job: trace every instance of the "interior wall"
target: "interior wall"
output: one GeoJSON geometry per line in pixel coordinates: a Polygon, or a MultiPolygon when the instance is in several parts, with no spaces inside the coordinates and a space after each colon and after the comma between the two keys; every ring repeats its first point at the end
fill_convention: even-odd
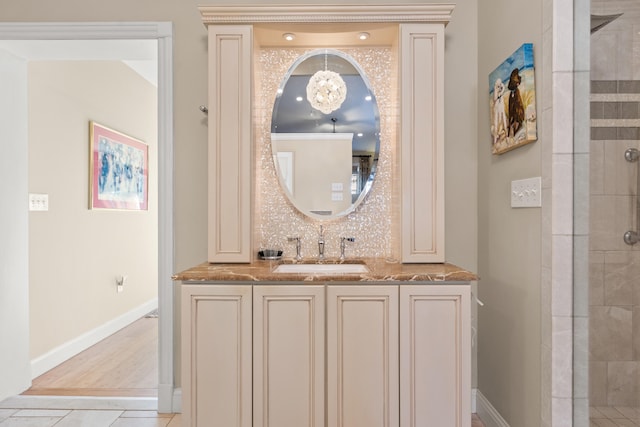
{"type": "Polygon", "coordinates": [[[49,210],[45,212],[33,211],[29,215],[30,358],[35,359],[63,344],[157,298],[158,245],[157,230],[157,88],[120,61],[30,61],[28,66],[29,108],[29,192],[49,194],[49,210]],[[89,210],[89,123],[90,119],[144,142],[149,146],[148,211],[89,210]],[[116,279],[120,276],[127,276],[123,292],[116,292],[116,279]]]}
{"type": "Polygon", "coordinates": [[[538,2],[500,0],[489,2],[478,10],[478,163],[478,272],[481,279],[478,293],[485,306],[479,308],[478,327],[478,389],[510,425],[536,427],[541,426],[541,289],[541,208],[514,209],[510,207],[511,180],[542,176],[541,148],[547,143],[540,108],[544,94],[542,74],[542,5],[538,2]],[[488,75],[523,43],[534,43],[534,58],[536,70],[536,90],[538,126],[538,141],[499,155],[491,155],[491,146],[488,75]]]}
{"type": "Polygon", "coordinates": [[[61,0],[53,7],[43,4],[41,0],[27,0],[19,2],[0,2],[0,15],[4,22],[110,22],[169,21],[173,23],[174,33],[174,97],[175,183],[174,200],[176,270],[181,270],[206,260],[207,240],[204,232],[207,222],[206,187],[206,140],[207,136],[206,117],[198,110],[198,106],[207,104],[207,34],[197,7],[202,2],[194,0],[175,1],[167,0],[148,0],[134,3],[124,0],[116,0],[109,2],[90,0],[79,3],[74,0],[61,0]]]}
{"type": "Polygon", "coordinates": [[[3,243],[0,254],[0,340],[5,348],[11,347],[11,351],[0,351],[0,367],[8,367],[0,370],[0,401],[27,388],[30,376],[29,353],[28,283],[28,220],[24,213],[27,209],[27,175],[28,163],[27,140],[27,65],[25,61],[0,51],[0,103],[0,114],[3,118],[3,124],[0,128],[0,192],[3,199],[0,215],[0,233],[3,243]]]}
{"type": "MultiPolygon", "coordinates": [[[[282,177],[288,176],[291,181],[291,186],[288,190],[291,197],[295,200],[298,207],[306,211],[327,211],[335,213],[343,212],[351,206],[351,195],[350,188],[352,169],[352,145],[353,133],[336,135],[339,137],[328,138],[321,134],[315,139],[312,135],[307,135],[303,138],[284,139],[277,142],[278,152],[283,152],[291,155],[292,165],[282,177]],[[338,201],[332,199],[332,183],[341,183],[343,188],[341,192],[343,199],[338,201]]],[[[285,248],[285,256],[292,256],[290,248],[285,248]]],[[[281,245],[286,239],[281,242],[273,242],[277,245],[281,245]]],[[[275,158],[267,163],[273,163],[275,168],[275,158]]],[[[271,183],[277,187],[279,183],[271,183]]],[[[287,192],[283,187],[282,192],[287,192]]]]}

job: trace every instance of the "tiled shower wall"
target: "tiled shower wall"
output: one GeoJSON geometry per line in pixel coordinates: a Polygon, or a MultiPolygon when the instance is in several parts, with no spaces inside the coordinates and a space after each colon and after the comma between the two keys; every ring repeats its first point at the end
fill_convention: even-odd
{"type": "Polygon", "coordinates": [[[590,374],[589,397],[591,406],[639,406],[640,398],[640,243],[630,247],[624,243],[623,236],[626,231],[638,229],[636,215],[638,163],[630,163],[623,158],[626,148],[640,148],[640,80],[596,80],[591,83],[590,222],[590,290],[589,299],[590,335],[589,346],[590,374]]]}

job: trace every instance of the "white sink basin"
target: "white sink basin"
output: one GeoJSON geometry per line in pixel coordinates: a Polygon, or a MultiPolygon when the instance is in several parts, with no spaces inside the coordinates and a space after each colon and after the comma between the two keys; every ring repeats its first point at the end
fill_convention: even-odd
{"type": "Polygon", "coordinates": [[[350,274],[365,273],[369,272],[368,268],[363,264],[280,264],[274,269],[274,273],[289,273],[312,274],[350,274]]]}

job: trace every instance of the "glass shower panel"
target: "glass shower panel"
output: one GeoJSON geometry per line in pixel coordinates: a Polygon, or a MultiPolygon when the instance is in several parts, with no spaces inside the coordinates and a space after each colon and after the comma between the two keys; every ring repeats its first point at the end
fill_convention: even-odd
{"type": "Polygon", "coordinates": [[[640,422],[640,243],[635,243],[632,232],[638,232],[638,161],[628,162],[629,153],[640,148],[640,0],[592,0],[591,9],[593,16],[614,18],[591,34],[591,127],[589,185],[590,210],[589,221],[589,394],[590,416],[592,425],[608,425],[606,419],[613,420],[611,425],[634,425],[640,422]]]}

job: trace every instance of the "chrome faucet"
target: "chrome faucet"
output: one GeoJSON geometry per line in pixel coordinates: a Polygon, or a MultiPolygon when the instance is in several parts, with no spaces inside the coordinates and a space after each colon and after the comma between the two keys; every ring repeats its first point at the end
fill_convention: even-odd
{"type": "Polygon", "coordinates": [[[323,227],[321,224],[318,240],[318,246],[319,252],[318,259],[323,261],[324,257],[324,251],[325,247],[324,232],[323,227]]]}
{"type": "Polygon", "coordinates": [[[341,237],[340,244],[340,249],[341,253],[340,258],[341,261],[344,261],[345,257],[345,253],[346,241],[353,242],[355,242],[355,238],[353,237],[341,237]]]}
{"type": "Polygon", "coordinates": [[[296,243],[296,255],[295,259],[296,261],[300,261],[302,259],[301,252],[301,238],[299,237],[288,237],[288,241],[290,242],[295,241],[296,243]]]}

